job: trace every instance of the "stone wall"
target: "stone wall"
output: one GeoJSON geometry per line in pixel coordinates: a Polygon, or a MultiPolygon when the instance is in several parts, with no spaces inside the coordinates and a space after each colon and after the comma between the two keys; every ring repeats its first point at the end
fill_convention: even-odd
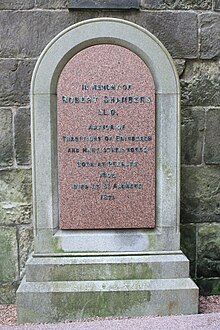
{"type": "Polygon", "coordinates": [[[31,76],[37,59],[43,49],[52,38],[65,28],[79,21],[102,16],[126,19],[141,25],[157,36],[169,51],[176,63],[180,79],[182,91],[182,162],[181,201],[181,247],[191,262],[191,276],[199,285],[203,294],[220,293],[220,193],[219,189],[220,167],[220,96],[219,89],[220,5],[219,0],[141,0],[140,10],[123,11],[79,10],[68,10],[64,0],[1,0],[0,7],[1,41],[0,54],[1,87],[0,92],[0,241],[0,303],[14,303],[16,288],[23,273],[25,262],[32,248],[31,171],[31,150],[29,93],[31,76]]]}

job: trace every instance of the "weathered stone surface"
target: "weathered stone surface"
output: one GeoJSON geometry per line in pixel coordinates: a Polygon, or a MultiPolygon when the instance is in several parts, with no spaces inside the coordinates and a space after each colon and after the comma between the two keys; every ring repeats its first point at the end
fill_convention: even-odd
{"type": "Polygon", "coordinates": [[[181,147],[182,155],[182,164],[201,164],[202,162],[203,139],[205,126],[205,110],[202,108],[182,108],[182,119],[181,123],[182,137],[181,142],[182,140],[182,149],[181,147]]]}
{"type": "Polygon", "coordinates": [[[16,232],[16,228],[14,227],[2,227],[1,225],[0,230],[0,266],[1,264],[0,271],[0,283],[12,282],[18,279],[18,254],[17,247],[16,232]]]}
{"type": "Polygon", "coordinates": [[[34,0],[1,0],[0,5],[0,10],[17,10],[32,9],[34,6],[34,0]]]}
{"type": "Polygon", "coordinates": [[[165,0],[165,2],[168,7],[168,9],[204,9],[211,9],[212,7],[212,0],[177,0],[179,1],[173,0],[165,0]]]}
{"type": "Polygon", "coordinates": [[[219,180],[220,166],[212,166],[210,167],[183,167],[182,170],[181,193],[181,217],[182,223],[205,222],[220,222],[220,205],[219,201],[220,199],[219,180]]]}
{"type": "Polygon", "coordinates": [[[13,284],[4,284],[0,285],[0,304],[14,304],[16,299],[16,294],[17,286],[14,282],[13,284]]]}
{"type": "Polygon", "coordinates": [[[5,225],[16,224],[27,224],[31,222],[32,218],[32,203],[28,204],[24,203],[24,205],[23,205],[19,203],[8,201],[10,202],[0,202],[0,223],[5,225]]]}
{"type": "Polygon", "coordinates": [[[68,5],[68,8],[77,9],[125,9],[139,9],[139,0],[132,0],[126,1],[128,0],[119,0],[121,1],[113,0],[104,0],[106,1],[100,0],[85,0],[81,1],[77,0],[69,0],[67,1],[68,5]]]}
{"type": "Polygon", "coordinates": [[[31,170],[12,170],[10,171],[0,171],[0,223],[4,224],[21,223],[30,223],[31,209],[31,170]]]}
{"type": "Polygon", "coordinates": [[[25,264],[29,256],[33,249],[33,227],[31,226],[21,226],[19,229],[19,248],[20,266],[20,272],[23,272],[25,267],[25,264]]]}
{"type": "Polygon", "coordinates": [[[139,14],[127,15],[126,14],[124,18],[131,21],[136,23],[142,26],[151,32],[158,37],[174,58],[196,58],[198,53],[197,42],[197,23],[196,14],[191,12],[171,12],[140,12],[139,14]],[[178,39],[178,43],[176,42],[178,39]]]}
{"type": "Polygon", "coordinates": [[[184,105],[203,106],[218,105],[220,104],[219,81],[219,62],[201,61],[193,62],[195,61],[191,61],[186,64],[186,68],[180,80],[182,92],[182,104],[184,105]]]}
{"type": "Polygon", "coordinates": [[[198,257],[197,276],[200,277],[210,278],[213,277],[220,277],[220,223],[212,224],[199,224],[198,239],[198,257]]]}
{"type": "Polygon", "coordinates": [[[35,61],[30,60],[24,61],[8,59],[0,59],[1,83],[2,87],[0,91],[0,105],[5,106],[16,104],[25,104],[29,102],[30,84],[32,72],[35,64],[35,61]]]}
{"type": "Polygon", "coordinates": [[[41,52],[48,42],[62,30],[70,24],[70,16],[68,12],[44,11],[20,11],[16,12],[12,11],[0,12],[0,16],[2,41],[1,47],[0,56],[5,57],[34,57],[39,56],[41,52]],[[22,31],[22,33],[14,33],[17,31],[22,31]]]}
{"type": "Polygon", "coordinates": [[[188,225],[182,224],[180,227],[180,234],[181,232],[180,239],[181,237],[180,243],[181,249],[190,261],[190,274],[192,278],[195,278],[196,272],[196,224],[186,224],[188,225]]]}
{"type": "MultiPolygon", "coordinates": [[[[2,42],[0,56],[5,57],[33,57],[38,56],[51,39],[57,35],[60,31],[74,23],[100,15],[99,12],[89,11],[84,12],[78,11],[50,11],[12,12],[0,12],[0,19],[2,26],[2,42]],[[22,31],[19,37],[14,31],[22,31]]],[[[149,12],[139,12],[133,11],[128,14],[118,11],[114,12],[104,11],[101,14],[108,17],[116,17],[129,20],[138,24],[144,27],[154,34],[163,42],[174,58],[196,58],[198,53],[197,30],[197,15],[192,12],[161,12],[157,13],[149,12]]]]}
{"type": "Polygon", "coordinates": [[[200,30],[201,28],[200,37],[200,42],[201,44],[200,49],[201,55],[200,55],[202,59],[211,59],[215,57],[220,56],[220,14],[217,13],[213,14],[208,13],[210,14],[202,14],[200,17],[200,30]]]}
{"type": "Polygon", "coordinates": [[[67,8],[67,0],[47,0],[49,1],[41,0],[35,0],[35,5],[37,8],[50,9],[62,9],[67,8]]]}
{"type": "Polygon", "coordinates": [[[186,61],[183,59],[174,59],[174,62],[179,76],[181,76],[183,73],[185,69],[185,67],[186,61]]]}
{"type": "Polygon", "coordinates": [[[26,264],[26,282],[74,281],[94,281],[122,280],[161,279],[167,279],[188,278],[188,260],[184,255],[180,254],[177,255],[166,255],[130,256],[112,256],[80,257],[80,259],[77,257],[41,257],[37,258],[36,255],[31,257],[26,264]]]}
{"type": "Polygon", "coordinates": [[[192,0],[178,0],[180,1],[172,0],[141,0],[141,7],[144,9],[186,9],[184,10],[193,9],[211,9],[212,7],[212,0],[196,0],[198,1],[192,0]]]}
{"type": "Polygon", "coordinates": [[[146,9],[166,9],[166,5],[164,0],[141,0],[140,3],[141,8],[146,9]]]}
{"type": "Polygon", "coordinates": [[[13,157],[14,159],[13,150],[13,142],[12,121],[12,110],[7,108],[0,108],[0,119],[1,117],[0,124],[0,166],[11,166],[13,163],[13,157]]]}
{"type": "Polygon", "coordinates": [[[219,128],[220,122],[220,108],[216,108],[214,109],[209,109],[207,112],[206,136],[205,141],[205,163],[208,164],[219,164],[220,162],[220,126],[219,128]]]}
{"type": "Polygon", "coordinates": [[[213,0],[214,2],[214,10],[216,11],[220,11],[220,0],[213,0]]]}
{"type": "Polygon", "coordinates": [[[31,163],[31,144],[30,123],[30,109],[28,108],[19,108],[16,113],[15,116],[14,122],[15,138],[15,142],[16,160],[18,165],[30,165],[31,163]]]}
{"type": "Polygon", "coordinates": [[[163,279],[163,282],[154,279],[148,280],[127,280],[84,281],[79,282],[69,281],[68,283],[62,282],[48,282],[44,283],[38,282],[27,282],[24,278],[17,292],[18,320],[19,323],[53,323],[67,320],[86,319],[97,317],[125,317],[153,315],[190,314],[198,312],[198,289],[194,283],[188,278],[168,279],[163,279]]]}

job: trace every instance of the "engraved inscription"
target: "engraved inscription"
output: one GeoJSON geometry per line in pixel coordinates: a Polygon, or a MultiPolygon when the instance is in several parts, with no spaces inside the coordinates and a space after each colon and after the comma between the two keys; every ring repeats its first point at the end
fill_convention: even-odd
{"type": "Polygon", "coordinates": [[[155,228],[155,92],[153,79],[146,65],[137,55],[122,47],[113,45],[96,45],[88,48],[75,55],[65,66],[60,76],[57,89],[58,133],[58,167],[60,228],[66,229],[155,228]]]}

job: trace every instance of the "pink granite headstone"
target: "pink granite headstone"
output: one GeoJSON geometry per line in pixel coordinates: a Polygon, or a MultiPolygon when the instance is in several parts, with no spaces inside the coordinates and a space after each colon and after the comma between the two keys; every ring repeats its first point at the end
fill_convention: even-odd
{"type": "Polygon", "coordinates": [[[152,76],[146,64],[135,54],[129,50],[120,46],[104,44],[86,48],[71,58],[64,68],[60,76],[57,88],[58,136],[58,180],[60,225],[60,229],[75,229],[154,228],[155,224],[155,89],[152,76]]]}

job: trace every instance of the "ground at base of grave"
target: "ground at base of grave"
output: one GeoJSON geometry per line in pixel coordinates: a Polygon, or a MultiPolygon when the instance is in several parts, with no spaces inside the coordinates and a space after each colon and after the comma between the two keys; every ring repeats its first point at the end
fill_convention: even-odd
{"type": "MultiPolygon", "coordinates": [[[[203,314],[204,313],[220,313],[220,295],[214,295],[210,296],[200,296],[199,303],[199,313],[203,314]]],[[[7,325],[5,326],[10,326],[17,325],[17,320],[16,305],[12,304],[10,305],[0,305],[0,326],[7,325]]]]}

